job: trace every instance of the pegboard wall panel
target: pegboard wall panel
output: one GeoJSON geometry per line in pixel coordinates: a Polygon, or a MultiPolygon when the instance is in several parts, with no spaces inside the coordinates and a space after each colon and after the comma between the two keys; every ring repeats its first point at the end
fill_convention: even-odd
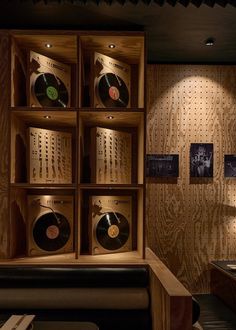
{"type": "Polygon", "coordinates": [[[236,154],[236,66],[166,65],[147,65],[147,154],[179,154],[179,177],[176,181],[170,180],[147,179],[147,232],[148,244],[188,289],[193,293],[203,293],[209,291],[209,261],[216,259],[236,259],[236,179],[224,178],[224,154],[236,154]],[[213,178],[190,178],[190,143],[213,143],[213,178]]]}
{"type": "Polygon", "coordinates": [[[0,220],[0,258],[6,258],[9,254],[9,243],[8,239],[9,217],[8,196],[9,178],[9,153],[7,140],[9,136],[8,104],[8,95],[7,90],[9,90],[8,85],[9,52],[8,51],[9,44],[8,36],[3,33],[0,33],[0,78],[1,93],[0,102],[0,148],[1,152],[0,161],[0,220]]]}

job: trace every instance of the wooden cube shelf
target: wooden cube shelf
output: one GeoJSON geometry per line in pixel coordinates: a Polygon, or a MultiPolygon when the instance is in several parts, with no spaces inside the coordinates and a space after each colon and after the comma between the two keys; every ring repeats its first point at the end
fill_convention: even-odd
{"type": "MultiPolygon", "coordinates": [[[[23,260],[27,263],[42,262],[57,262],[59,253],[66,262],[82,262],[95,263],[104,260],[108,262],[131,259],[138,260],[144,258],[145,236],[145,176],[144,172],[145,144],[145,40],[143,32],[31,31],[9,31],[11,62],[10,78],[11,86],[9,108],[9,120],[11,129],[10,140],[10,187],[9,198],[10,220],[7,225],[9,246],[6,254],[12,261],[23,260]],[[40,180],[33,181],[29,174],[32,152],[29,141],[29,132],[33,129],[45,132],[57,139],[57,131],[71,136],[71,178],[64,182],[50,179],[46,168],[40,180]],[[113,224],[107,228],[106,236],[110,245],[122,232],[120,225],[123,220],[122,210],[128,214],[129,235],[126,242],[111,248],[93,248],[96,237],[91,231],[99,225],[91,222],[92,201],[100,196],[102,201],[104,216],[113,218],[113,224]],[[64,245],[69,249],[55,248],[55,253],[38,250],[33,231],[44,214],[50,213],[52,223],[45,227],[40,235],[50,244],[58,241],[62,230],[59,223],[67,212],[63,205],[68,200],[73,200],[73,218],[69,220],[71,226],[70,241],[64,245]],[[114,143],[112,147],[108,138],[104,143],[110,144],[105,153],[111,148],[109,161],[116,171],[117,179],[101,180],[94,179],[91,170],[96,173],[98,150],[96,134],[99,130],[112,133],[114,143]],[[110,213],[105,210],[109,204],[113,205],[110,213]],[[38,214],[32,219],[35,212],[34,207],[38,209],[38,214]],[[69,69],[66,77],[61,71],[69,69]],[[29,206],[29,200],[37,201],[29,206]],[[70,248],[73,240],[73,252],[70,248]],[[33,247],[32,254],[29,247],[33,247]],[[93,62],[98,59],[98,63],[93,62]]],[[[53,163],[65,155],[61,154],[60,143],[57,151],[50,143],[50,147],[43,146],[44,155],[36,148],[34,152],[35,164],[53,159],[53,163]]]]}

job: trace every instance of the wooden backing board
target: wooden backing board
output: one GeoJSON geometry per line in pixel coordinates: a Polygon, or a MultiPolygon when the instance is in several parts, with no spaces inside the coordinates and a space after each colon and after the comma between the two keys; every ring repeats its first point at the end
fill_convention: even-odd
{"type": "Polygon", "coordinates": [[[10,255],[12,258],[26,256],[26,234],[27,212],[27,203],[26,190],[17,188],[11,188],[10,209],[10,255]]]}
{"type": "Polygon", "coordinates": [[[147,102],[148,106],[147,119],[147,153],[165,154],[174,153],[179,154],[180,173],[177,181],[151,179],[147,179],[147,204],[146,208],[148,244],[160,258],[192,293],[200,293],[209,292],[209,261],[220,259],[236,259],[236,180],[224,178],[224,154],[236,154],[236,119],[235,115],[236,93],[236,66],[170,65],[149,65],[147,69],[147,102]],[[189,156],[191,143],[214,143],[214,175],[212,179],[197,178],[196,180],[190,180],[189,171],[189,156]]]}
{"type": "Polygon", "coordinates": [[[0,84],[2,87],[0,102],[0,148],[1,152],[0,163],[0,258],[7,257],[9,256],[9,213],[9,203],[8,198],[9,190],[9,177],[10,173],[9,154],[9,146],[7,142],[10,136],[10,127],[8,107],[9,97],[8,91],[10,90],[9,75],[9,66],[10,62],[9,47],[9,39],[7,33],[1,32],[0,35],[0,59],[1,57],[0,66],[0,84]]]}
{"type": "Polygon", "coordinates": [[[11,42],[11,105],[14,106],[19,106],[24,105],[27,103],[26,96],[26,91],[25,86],[26,88],[27,67],[26,58],[19,47],[18,46],[15,40],[12,37],[11,42]]]}
{"type": "Polygon", "coordinates": [[[26,182],[27,180],[27,173],[26,168],[27,164],[26,155],[27,145],[26,126],[24,121],[20,120],[20,118],[11,113],[11,183],[15,183],[26,182]]]}

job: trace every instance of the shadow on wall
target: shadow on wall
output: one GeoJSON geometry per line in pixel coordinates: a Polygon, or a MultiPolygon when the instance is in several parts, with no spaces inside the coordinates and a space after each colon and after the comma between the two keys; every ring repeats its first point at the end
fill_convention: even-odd
{"type": "Polygon", "coordinates": [[[18,183],[27,182],[26,159],[26,147],[24,142],[20,134],[18,134],[16,135],[15,144],[15,159],[17,160],[15,163],[15,182],[18,183]]]}
{"type": "Polygon", "coordinates": [[[19,206],[15,200],[11,204],[11,211],[12,227],[11,225],[12,230],[11,234],[12,244],[11,243],[12,249],[12,256],[14,257],[21,256],[25,255],[26,251],[26,225],[23,216],[19,207],[19,206]]]}

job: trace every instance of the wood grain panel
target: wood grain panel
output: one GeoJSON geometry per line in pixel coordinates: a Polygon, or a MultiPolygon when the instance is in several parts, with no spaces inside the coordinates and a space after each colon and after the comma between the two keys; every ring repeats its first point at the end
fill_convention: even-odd
{"type": "Polygon", "coordinates": [[[150,267],[150,291],[151,301],[152,323],[153,330],[188,330],[192,329],[192,298],[190,293],[185,288],[169,270],[153,253],[150,249],[146,249],[146,257],[150,267]]]}
{"type": "Polygon", "coordinates": [[[0,84],[1,88],[0,107],[0,148],[1,152],[0,163],[0,258],[4,258],[8,257],[9,253],[9,237],[8,233],[9,225],[8,193],[9,183],[9,147],[7,141],[8,136],[9,138],[9,128],[8,111],[9,93],[8,95],[9,87],[9,73],[8,69],[9,61],[9,39],[7,33],[1,32],[0,35],[0,84]]]}
{"type": "Polygon", "coordinates": [[[29,51],[32,50],[39,53],[62,62],[71,63],[77,63],[77,39],[76,35],[52,34],[43,34],[41,30],[38,35],[30,34],[29,35],[29,31],[18,32],[14,33],[14,37],[20,48],[21,48],[25,51],[29,51]],[[47,42],[53,46],[50,48],[46,48],[45,45],[47,42]]]}
{"type": "Polygon", "coordinates": [[[236,180],[224,178],[224,154],[236,154],[236,118],[235,114],[236,102],[236,66],[169,65],[149,65],[147,74],[148,78],[147,97],[148,108],[147,119],[147,153],[174,153],[179,154],[180,171],[178,180],[174,182],[169,180],[156,181],[148,180],[147,191],[147,228],[148,244],[161,259],[190,291],[200,293],[209,291],[209,262],[214,259],[226,258],[236,258],[236,180]],[[214,177],[210,179],[204,179],[190,180],[189,157],[191,143],[214,143],[214,177]]]}
{"type": "Polygon", "coordinates": [[[14,116],[17,117],[23,122],[27,125],[39,125],[43,127],[55,126],[56,127],[76,127],[76,118],[77,112],[68,110],[69,111],[57,111],[53,110],[53,111],[48,110],[46,111],[42,111],[38,110],[34,111],[31,109],[24,111],[22,110],[13,112],[14,116]]]}
{"type": "Polygon", "coordinates": [[[111,111],[93,111],[89,110],[91,111],[81,111],[80,113],[80,117],[85,124],[86,122],[86,126],[90,126],[99,125],[111,127],[135,127],[140,125],[140,127],[143,120],[143,113],[138,111],[128,111],[121,112],[111,111]],[[110,120],[109,118],[110,116],[114,117],[110,120]]]}
{"type": "Polygon", "coordinates": [[[124,36],[112,34],[108,35],[95,35],[97,34],[91,35],[81,36],[82,47],[85,53],[85,57],[95,51],[118,59],[127,63],[132,64],[139,64],[140,58],[142,54],[144,47],[144,40],[143,35],[139,36],[135,35],[130,35],[129,36],[127,32],[124,36]],[[109,44],[114,44],[116,48],[109,48],[109,44]]]}
{"type": "Polygon", "coordinates": [[[22,189],[11,189],[10,208],[10,212],[11,216],[10,217],[11,221],[10,228],[10,255],[12,258],[17,257],[21,257],[26,255],[26,246],[27,242],[26,235],[26,230],[27,208],[27,201],[26,190],[22,189]]]}

